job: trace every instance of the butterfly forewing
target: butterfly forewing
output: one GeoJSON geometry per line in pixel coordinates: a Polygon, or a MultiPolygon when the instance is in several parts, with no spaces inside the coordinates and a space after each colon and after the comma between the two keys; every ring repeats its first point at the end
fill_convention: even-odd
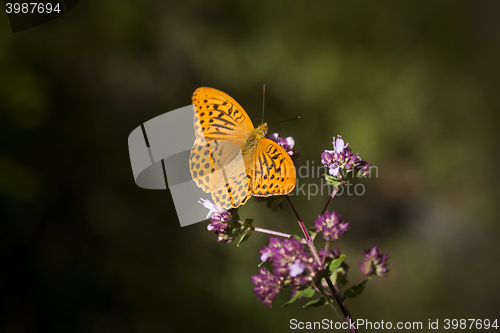
{"type": "Polygon", "coordinates": [[[195,107],[198,119],[195,118],[195,130],[198,135],[203,135],[207,141],[218,139],[236,143],[242,147],[245,145],[246,141],[250,134],[254,129],[252,122],[242,107],[233,98],[221,91],[211,88],[201,87],[194,92],[192,100],[195,107]]]}

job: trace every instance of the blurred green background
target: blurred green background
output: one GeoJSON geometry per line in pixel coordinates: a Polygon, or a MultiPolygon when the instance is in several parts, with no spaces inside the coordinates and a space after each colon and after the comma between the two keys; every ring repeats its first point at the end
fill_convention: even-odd
{"type": "MultiPolygon", "coordinates": [[[[1,290],[0,327],[1,332],[224,332],[289,331],[289,320],[309,321],[335,317],[328,308],[303,310],[298,303],[281,310],[287,295],[280,295],[271,309],[262,307],[253,293],[249,275],[258,273],[259,250],[269,237],[256,234],[240,247],[218,243],[203,223],[180,228],[169,191],[143,190],[134,184],[126,138],[135,127],[160,114],[190,104],[192,92],[199,86],[215,87],[231,95],[242,104],[256,124],[260,122],[262,85],[266,84],[266,121],[277,121],[300,115],[302,120],[280,124],[282,136],[293,135],[302,157],[295,164],[319,163],[322,150],[331,148],[332,135],[341,134],[354,150],[378,168],[378,176],[364,181],[366,192],[363,196],[339,196],[331,204],[353,227],[338,243],[350,266],[349,279],[353,283],[360,275],[361,250],[377,245],[390,256],[390,277],[371,279],[363,296],[347,302],[354,317],[375,321],[422,321],[425,326],[429,319],[498,318],[499,277],[499,178],[495,169],[499,165],[500,3],[496,1],[307,1],[272,2],[198,1],[172,2],[122,0],[97,2],[83,1],[69,13],[46,24],[13,35],[6,15],[0,15],[0,286],[1,290]]],[[[288,206],[276,214],[251,199],[240,211],[240,217],[253,217],[257,226],[295,233],[300,231],[288,206]]],[[[293,200],[308,226],[323,208],[327,196],[294,196],[293,200]]],[[[318,178],[299,180],[308,183],[318,182],[318,178]]]]}

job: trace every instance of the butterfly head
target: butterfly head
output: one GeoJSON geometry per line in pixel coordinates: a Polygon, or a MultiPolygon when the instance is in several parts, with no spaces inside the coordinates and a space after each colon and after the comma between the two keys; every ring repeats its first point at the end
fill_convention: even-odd
{"type": "Polygon", "coordinates": [[[258,137],[258,141],[259,140],[263,138],[267,135],[268,130],[268,126],[265,122],[260,125],[259,125],[255,131],[256,131],[256,136],[258,137]]]}

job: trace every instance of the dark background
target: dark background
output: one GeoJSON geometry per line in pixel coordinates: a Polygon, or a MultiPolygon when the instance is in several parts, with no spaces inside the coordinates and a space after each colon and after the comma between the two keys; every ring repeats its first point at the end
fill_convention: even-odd
{"type": "MultiPolygon", "coordinates": [[[[354,317],[377,321],[421,321],[426,325],[429,319],[498,318],[499,274],[498,261],[499,167],[500,7],[498,1],[293,1],[278,3],[266,1],[172,2],[123,0],[119,1],[83,1],[70,12],[46,24],[13,34],[6,15],[0,14],[0,331],[5,332],[242,332],[289,330],[289,320],[309,321],[335,317],[328,308],[303,310],[298,303],[281,310],[288,294],[280,295],[271,309],[262,307],[253,293],[249,276],[258,272],[259,250],[269,237],[257,234],[241,247],[219,244],[203,223],[180,228],[169,191],[144,190],[134,185],[126,138],[135,127],[159,114],[190,104],[192,92],[199,86],[211,86],[227,92],[243,105],[256,125],[260,122],[263,83],[267,87],[266,116],[268,122],[300,115],[302,120],[280,124],[282,136],[293,135],[302,157],[295,164],[319,163],[322,150],[331,148],[331,137],[341,133],[353,150],[378,167],[378,176],[364,181],[366,192],[363,196],[339,196],[331,204],[353,227],[338,244],[351,266],[349,281],[354,282],[360,275],[361,250],[377,245],[390,256],[390,276],[371,280],[361,298],[347,301],[354,317]]],[[[301,232],[288,206],[276,214],[252,200],[239,211],[243,218],[253,217],[257,226],[293,233],[301,232]]],[[[305,222],[311,226],[326,200],[325,196],[293,197],[305,222]]],[[[318,178],[299,181],[318,183],[318,178]]]]}

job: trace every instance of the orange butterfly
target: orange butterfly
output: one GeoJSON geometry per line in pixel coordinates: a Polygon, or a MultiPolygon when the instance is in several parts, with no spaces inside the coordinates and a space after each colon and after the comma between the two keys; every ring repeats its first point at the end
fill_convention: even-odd
{"type": "Polygon", "coordinates": [[[224,209],[236,208],[245,203],[250,196],[264,197],[288,194],[294,189],[296,181],[295,168],[292,160],[288,153],[277,143],[265,137],[268,129],[267,123],[263,123],[255,129],[249,117],[242,107],[232,98],[223,92],[213,88],[201,87],[194,92],[192,99],[194,106],[194,126],[196,137],[189,160],[191,176],[198,186],[211,195],[214,202],[224,209]]]}

